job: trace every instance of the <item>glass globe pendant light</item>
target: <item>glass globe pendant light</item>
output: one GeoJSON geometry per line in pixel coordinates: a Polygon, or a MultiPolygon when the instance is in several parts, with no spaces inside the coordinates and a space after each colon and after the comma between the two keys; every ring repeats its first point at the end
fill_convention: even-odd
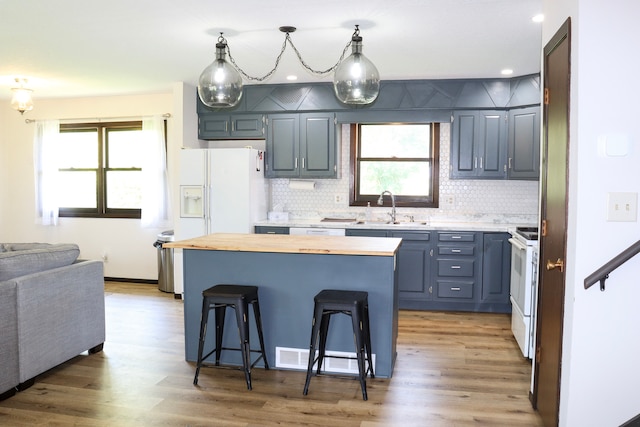
{"type": "Polygon", "coordinates": [[[372,62],[362,54],[362,38],[359,34],[359,29],[357,24],[356,29],[352,37],[352,54],[340,63],[337,67],[334,74],[334,90],[337,98],[342,102],[346,104],[370,104],[377,98],[380,86],[380,78],[378,70],[372,62]]]}
{"type": "Polygon", "coordinates": [[[221,33],[216,44],[216,60],[204,69],[199,78],[198,91],[199,98],[206,106],[228,108],[237,105],[242,96],[243,90],[243,84],[241,75],[234,67],[225,60],[227,44],[225,39],[221,33]]]}

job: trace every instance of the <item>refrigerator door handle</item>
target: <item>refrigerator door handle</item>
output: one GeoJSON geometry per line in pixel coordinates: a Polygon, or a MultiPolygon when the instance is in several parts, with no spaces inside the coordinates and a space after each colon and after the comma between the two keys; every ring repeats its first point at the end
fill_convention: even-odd
{"type": "Polygon", "coordinates": [[[263,158],[263,153],[262,151],[258,151],[258,152],[256,155],[256,171],[261,171],[263,158]]]}

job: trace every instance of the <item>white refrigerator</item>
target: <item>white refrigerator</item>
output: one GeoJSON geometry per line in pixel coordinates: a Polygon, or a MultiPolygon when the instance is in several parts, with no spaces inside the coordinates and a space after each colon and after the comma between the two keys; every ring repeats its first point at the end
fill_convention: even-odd
{"type": "MultiPolygon", "coordinates": [[[[180,216],[175,228],[175,240],[182,240],[214,233],[226,232],[231,233],[252,233],[255,222],[267,219],[267,183],[264,177],[264,152],[251,148],[221,148],[219,149],[182,149],[180,157],[180,216]]],[[[175,295],[183,293],[183,270],[182,250],[174,250],[174,291],[175,295]]]]}

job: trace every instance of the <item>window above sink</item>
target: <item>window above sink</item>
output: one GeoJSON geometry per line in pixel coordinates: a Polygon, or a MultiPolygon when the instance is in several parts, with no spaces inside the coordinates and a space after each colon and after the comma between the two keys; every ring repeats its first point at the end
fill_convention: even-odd
{"type": "Polygon", "coordinates": [[[394,195],[396,207],[438,207],[439,141],[439,123],[397,123],[395,124],[351,124],[351,151],[350,162],[351,174],[354,178],[350,184],[350,206],[365,206],[369,203],[374,205],[383,191],[388,190],[394,195]]]}

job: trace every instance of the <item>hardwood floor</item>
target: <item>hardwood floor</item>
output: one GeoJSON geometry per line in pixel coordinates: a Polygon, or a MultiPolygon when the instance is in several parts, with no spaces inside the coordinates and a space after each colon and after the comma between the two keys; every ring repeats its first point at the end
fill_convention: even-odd
{"type": "Polygon", "coordinates": [[[367,427],[398,426],[541,426],[542,422],[528,400],[530,369],[510,332],[509,315],[401,311],[399,319],[398,356],[393,379],[367,379],[369,401],[363,401],[358,382],[351,379],[324,376],[313,377],[308,396],[302,396],[305,372],[257,369],[253,371],[253,390],[248,392],[241,370],[219,368],[202,368],[198,386],[193,386],[194,364],[184,361],[184,347],[182,302],[150,285],[108,282],[106,286],[107,338],[103,352],[92,355],[84,354],[38,377],[32,387],[0,403],[0,425],[7,426],[357,426],[367,427]]]}

